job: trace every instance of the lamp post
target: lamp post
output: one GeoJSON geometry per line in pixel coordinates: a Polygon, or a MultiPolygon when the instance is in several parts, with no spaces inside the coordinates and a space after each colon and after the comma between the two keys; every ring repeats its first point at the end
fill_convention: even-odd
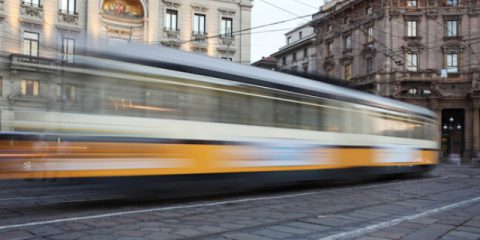
{"type": "Polygon", "coordinates": [[[444,131],[446,131],[447,132],[449,137],[448,144],[449,155],[448,158],[449,161],[454,161],[459,163],[460,161],[460,159],[458,155],[457,157],[455,153],[454,155],[452,151],[453,145],[453,134],[455,130],[459,130],[458,131],[462,129],[462,125],[458,122],[455,122],[455,120],[453,116],[450,116],[448,120],[448,123],[444,123],[442,127],[444,131]]]}

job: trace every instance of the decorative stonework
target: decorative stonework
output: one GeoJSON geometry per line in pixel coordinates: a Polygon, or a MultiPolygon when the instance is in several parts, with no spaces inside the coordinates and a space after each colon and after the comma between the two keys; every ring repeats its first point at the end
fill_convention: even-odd
{"type": "Polygon", "coordinates": [[[192,6],[191,4],[193,10],[196,12],[206,13],[208,11],[208,7],[201,5],[192,4],[192,6]]]}
{"type": "Polygon", "coordinates": [[[462,53],[466,47],[464,43],[459,41],[452,41],[448,42],[442,46],[441,47],[442,51],[445,53],[455,52],[456,53],[462,53]]]}
{"type": "Polygon", "coordinates": [[[180,2],[165,0],[163,0],[163,2],[165,6],[165,7],[170,8],[178,8],[182,5],[181,4],[180,2]]]}
{"type": "Polygon", "coordinates": [[[439,14],[438,11],[434,10],[427,10],[426,14],[427,18],[431,19],[435,19],[437,18],[439,14]]]}
{"type": "Polygon", "coordinates": [[[425,45],[418,39],[407,40],[407,44],[406,46],[404,45],[401,47],[404,53],[405,52],[416,52],[420,53],[421,52],[425,49],[425,45]]]}
{"type": "Polygon", "coordinates": [[[235,40],[234,37],[222,37],[218,39],[218,43],[217,49],[218,51],[225,52],[234,53],[236,50],[235,40]]]}
{"type": "Polygon", "coordinates": [[[218,11],[219,11],[221,15],[226,16],[231,16],[235,15],[236,11],[232,9],[219,8],[218,11]]]}
{"type": "Polygon", "coordinates": [[[32,22],[27,20],[36,20],[35,24],[36,23],[38,23],[38,20],[43,21],[43,17],[44,13],[43,8],[40,4],[40,6],[34,6],[23,4],[22,3],[20,14],[21,12],[22,21],[32,22]]]}
{"type": "Polygon", "coordinates": [[[78,14],[72,14],[64,13],[59,11],[58,16],[58,22],[61,23],[69,24],[73,25],[77,25],[79,24],[78,20],[79,18],[78,14]]]}

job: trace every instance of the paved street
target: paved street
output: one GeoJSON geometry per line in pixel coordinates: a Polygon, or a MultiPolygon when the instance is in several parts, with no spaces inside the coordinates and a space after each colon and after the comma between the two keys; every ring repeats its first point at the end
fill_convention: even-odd
{"type": "Polygon", "coordinates": [[[257,240],[280,239],[360,239],[364,240],[399,239],[480,239],[480,168],[445,165],[437,168],[429,177],[380,181],[357,184],[347,184],[331,186],[286,187],[281,189],[199,198],[170,199],[163,196],[171,193],[151,192],[156,198],[133,196],[120,192],[113,192],[100,185],[79,185],[45,182],[4,182],[0,191],[0,239],[52,239],[56,240],[81,239],[153,239],[240,239],[257,240]]]}

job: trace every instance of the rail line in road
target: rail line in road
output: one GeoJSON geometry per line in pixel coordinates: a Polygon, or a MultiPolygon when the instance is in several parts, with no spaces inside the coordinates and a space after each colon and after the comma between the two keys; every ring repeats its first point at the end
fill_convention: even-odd
{"type": "MultiPolygon", "coordinates": [[[[34,207],[12,209],[21,213],[5,219],[0,226],[0,239],[7,239],[13,233],[33,234],[40,239],[55,239],[54,235],[64,231],[79,234],[94,234],[107,231],[112,231],[109,236],[93,236],[102,239],[102,237],[114,239],[121,234],[131,234],[131,231],[124,232],[120,229],[134,229],[134,234],[143,234],[142,231],[166,231],[165,226],[178,230],[170,235],[166,232],[151,236],[145,233],[145,239],[156,239],[160,236],[171,236],[165,238],[195,240],[227,237],[233,239],[249,239],[256,236],[247,234],[269,234],[274,230],[278,235],[290,231],[319,232],[311,236],[301,235],[292,235],[294,239],[328,240],[339,239],[353,239],[385,230],[397,225],[401,226],[414,220],[458,209],[478,205],[478,212],[480,216],[480,181],[475,169],[444,166],[430,178],[399,180],[377,183],[368,182],[361,185],[336,185],[329,189],[295,190],[288,189],[286,193],[256,191],[240,194],[227,195],[204,198],[180,199],[181,203],[154,199],[136,199],[132,201],[128,196],[119,196],[120,199],[103,199],[105,195],[100,200],[95,196],[83,199],[75,194],[56,194],[48,203],[37,203],[34,196],[25,196],[22,201],[27,205],[33,203],[34,207]],[[68,226],[85,225],[87,230],[68,230],[68,226]],[[343,221],[348,221],[343,225],[333,225],[343,221]],[[56,231],[47,234],[52,228],[56,231]],[[159,228],[142,227],[145,225],[159,228]],[[242,219],[251,219],[242,223],[242,219]]],[[[0,207],[0,214],[9,208],[0,207]]],[[[278,239],[275,234],[268,239],[278,239]]]]}
{"type": "MultiPolygon", "coordinates": [[[[113,212],[109,213],[92,215],[75,217],[54,219],[42,221],[29,222],[25,223],[6,225],[0,226],[0,230],[25,227],[35,226],[49,224],[82,220],[94,219],[112,217],[118,216],[153,212],[173,210],[193,208],[209,207],[235,203],[242,203],[256,201],[260,201],[280,199],[299,197],[318,194],[321,193],[328,193],[351,190],[366,190],[378,187],[423,182],[432,181],[454,177],[457,176],[445,176],[443,177],[436,177],[425,179],[407,180],[376,184],[364,186],[356,187],[325,190],[283,195],[267,197],[263,197],[239,199],[206,203],[195,204],[175,206],[152,208],[136,210],[113,212]]],[[[94,201],[95,199],[84,200],[87,201],[94,201]]]]}

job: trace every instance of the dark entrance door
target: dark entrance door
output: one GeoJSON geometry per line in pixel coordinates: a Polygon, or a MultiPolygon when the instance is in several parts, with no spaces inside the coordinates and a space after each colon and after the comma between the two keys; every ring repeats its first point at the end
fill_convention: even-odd
{"type": "Polygon", "coordinates": [[[441,144],[443,156],[444,158],[449,157],[456,156],[460,157],[464,149],[464,116],[465,114],[464,109],[443,109],[442,112],[442,135],[441,144]]]}

